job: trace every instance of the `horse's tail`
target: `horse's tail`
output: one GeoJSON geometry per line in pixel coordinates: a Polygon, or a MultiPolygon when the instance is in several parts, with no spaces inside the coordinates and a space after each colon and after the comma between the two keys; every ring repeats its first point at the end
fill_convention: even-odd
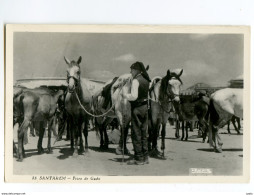
{"type": "Polygon", "coordinates": [[[99,128],[99,122],[98,124],[97,118],[92,118],[93,121],[94,119],[94,128],[97,140],[98,138],[99,140],[101,135],[100,134],[100,129],[99,131],[100,126],[99,128]]]}

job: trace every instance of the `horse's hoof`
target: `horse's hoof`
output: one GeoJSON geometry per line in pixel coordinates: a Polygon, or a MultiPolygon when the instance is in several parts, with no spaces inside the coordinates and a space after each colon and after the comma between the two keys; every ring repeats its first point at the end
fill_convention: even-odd
{"type": "Polygon", "coordinates": [[[53,154],[53,150],[52,149],[48,149],[47,153],[49,154],[53,154]]]}
{"type": "Polygon", "coordinates": [[[108,145],[106,144],[102,145],[100,145],[100,150],[107,150],[108,149],[108,145]]]}
{"type": "Polygon", "coordinates": [[[205,143],[205,140],[202,140],[202,143],[205,143]]]}
{"type": "Polygon", "coordinates": [[[160,159],[163,160],[167,160],[167,159],[163,154],[160,159]]]}
{"type": "Polygon", "coordinates": [[[40,155],[44,153],[44,149],[39,149],[38,152],[39,156],[40,155]]]}
{"type": "Polygon", "coordinates": [[[85,152],[84,151],[84,148],[82,146],[79,151],[81,153],[85,152]]]}
{"type": "Polygon", "coordinates": [[[17,161],[18,162],[23,162],[23,159],[18,158],[17,161]]]}
{"type": "Polygon", "coordinates": [[[216,153],[222,153],[222,149],[220,148],[216,148],[214,149],[216,153]]]}
{"type": "Polygon", "coordinates": [[[181,140],[182,142],[184,138],[181,138],[181,140]]]}
{"type": "Polygon", "coordinates": [[[71,157],[76,158],[78,157],[78,153],[73,153],[73,156],[71,157]]]}
{"type": "Polygon", "coordinates": [[[185,138],[184,141],[188,141],[188,138],[185,138]]]}

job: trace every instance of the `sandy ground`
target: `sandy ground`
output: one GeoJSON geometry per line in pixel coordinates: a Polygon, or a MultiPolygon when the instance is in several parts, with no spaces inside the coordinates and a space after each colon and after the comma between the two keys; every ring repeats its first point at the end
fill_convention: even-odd
{"type": "MultiPolygon", "coordinates": [[[[16,175],[34,175],[38,174],[63,175],[121,175],[125,176],[127,175],[140,176],[144,175],[155,176],[180,176],[189,175],[189,168],[211,168],[213,171],[213,175],[242,175],[243,169],[243,132],[241,129],[241,135],[237,135],[235,131],[231,130],[231,135],[227,134],[226,129],[221,129],[220,131],[223,142],[223,153],[216,153],[210,148],[208,143],[202,143],[201,138],[197,138],[197,129],[189,133],[189,141],[184,141],[178,140],[174,138],[174,127],[168,125],[166,135],[166,147],[165,152],[166,160],[150,158],[150,163],[146,165],[128,165],[125,163],[121,163],[123,157],[115,154],[115,148],[118,146],[110,143],[108,151],[101,151],[99,148],[99,140],[96,136],[95,132],[89,132],[89,152],[77,157],[73,157],[69,141],[62,140],[53,145],[53,154],[49,154],[45,153],[41,155],[37,155],[37,143],[38,137],[29,137],[29,143],[25,145],[26,157],[22,162],[17,162],[15,158],[13,162],[15,176],[16,175]]],[[[130,138],[127,147],[133,155],[133,147],[130,138]]],[[[43,147],[46,148],[47,138],[44,138],[43,147]]],[[[125,160],[129,158],[129,156],[125,156],[125,160]]],[[[54,142],[55,138],[52,139],[54,142]]],[[[158,144],[160,145],[160,140],[158,144]]]]}

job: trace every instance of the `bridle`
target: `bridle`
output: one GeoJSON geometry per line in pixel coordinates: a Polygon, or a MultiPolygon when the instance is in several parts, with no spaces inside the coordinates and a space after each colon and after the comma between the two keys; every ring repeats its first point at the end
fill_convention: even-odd
{"type": "Polygon", "coordinates": [[[76,88],[78,85],[80,81],[80,79],[75,77],[76,76],[73,76],[67,75],[67,82],[69,85],[69,80],[72,78],[74,81],[74,89],[70,90],[68,85],[68,92],[70,93],[74,93],[76,89],[76,88]]]}
{"type": "MultiPolygon", "coordinates": [[[[165,104],[169,103],[173,103],[175,98],[176,97],[180,97],[180,94],[176,94],[172,91],[171,87],[169,91],[168,89],[169,86],[167,86],[167,90],[166,94],[165,94],[167,98],[166,99],[168,100],[164,101],[161,101],[159,98],[156,98],[156,95],[154,89],[153,92],[154,94],[155,100],[151,99],[152,98],[149,98],[151,101],[158,102],[160,106],[164,112],[169,113],[174,112],[171,108],[169,111],[164,109],[165,105],[162,104],[165,103],[163,104],[167,103],[165,104]],[[157,100],[155,99],[158,99],[159,100],[157,100]]],[[[172,80],[172,78],[178,80],[182,83],[182,80],[181,82],[180,78],[175,77],[171,77],[172,80]]]]}

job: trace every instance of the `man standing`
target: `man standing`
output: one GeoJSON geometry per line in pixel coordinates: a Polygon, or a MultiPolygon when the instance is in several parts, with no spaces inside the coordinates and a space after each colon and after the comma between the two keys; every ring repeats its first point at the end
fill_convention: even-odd
{"type": "Polygon", "coordinates": [[[142,62],[136,62],[130,66],[133,79],[132,81],[131,92],[130,94],[126,94],[125,97],[131,104],[131,133],[132,141],[134,149],[134,159],[127,162],[127,164],[132,165],[134,164],[137,165],[149,164],[148,157],[148,145],[147,141],[148,121],[148,94],[150,78],[149,77],[142,62]]]}

